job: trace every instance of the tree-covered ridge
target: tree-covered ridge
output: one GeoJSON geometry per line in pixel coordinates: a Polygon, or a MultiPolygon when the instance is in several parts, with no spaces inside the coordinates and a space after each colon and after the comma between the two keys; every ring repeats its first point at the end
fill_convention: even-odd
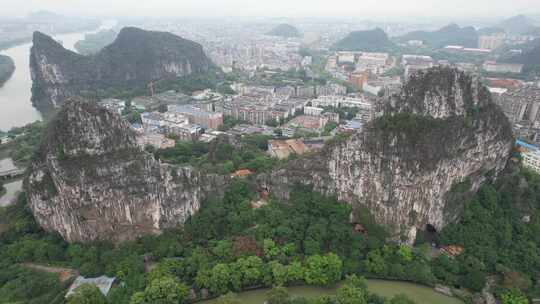
{"type": "Polygon", "coordinates": [[[516,15],[505,20],[496,26],[503,29],[508,33],[514,35],[521,35],[530,33],[530,32],[539,29],[534,24],[531,19],[524,15],[516,15]]]}
{"type": "Polygon", "coordinates": [[[347,36],[341,40],[337,42],[334,46],[335,50],[350,51],[357,51],[376,52],[391,51],[395,49],[395,44],[389,40],[388,36],[381,28],[376,28],[372,30],[360,31],[356,31],[352,32],[347,36]]]}
{"type": "Polygon", "coordinates": [[[86,34],[84,40],[77,41],[74,46],[78,53],[85,55],[89,55],[97,53],[105,47],[113,42],[116,38],[117,32],[113,30],[105,30],[92,34],[86,34]]]}
{"type": "Polygon", "coordinates": [[[289,24],[279,24],[266,34],[270,36],[275,36],[287,38],[294,38],[301,37],[302,35],[300,31],[295,27],[289,24]]]}
{"type": "Polygon", "coordinates": [[[218,139],[209,144],[200,142],[189,142],[177,139],[175,147],[156,150],[149,146],[147,150],[154,153],[157,158],[166,163],[178,165],[184,165],[188,164],[207,172],[223,174],[230,174],[238,170],[247,169],[253,172],[261,172],[271,170],[278,162],[278,160],[269,156],[266,151],[268,146],[268,141],[273,136],[261,135],[247,135],[237,139],[231,139],[225,136],[218,137],[218,139]]]}
{"type": "Polygon", "coordinates": [[[5,82],[10,78],[13,73],[15,69],[15,65],[13,60],[8,56],[2,55],[0,55],[0,87],[2,87],[5,82]]]}
{"type": "Polygon", "coordinates": [[[540,176],[525,169],[516,169],[492,184],[482,187],[479,192],[466,206],[461,220],[457,223],[448,226],[441,233],[441,244],[459,244],[466,248],[464,255],[458,259],[458,264],[453,261],[445,261],[444,266],[437,268],[436,276],[442,278],[450,284],[455,284],[459,279],[456,275],[455,266],[459,264],[476,265],[476,278],[482,277],[486,274],[496,274],[498,286],[496,291],[499,295],[514,288],[534,297],[540,297],[540,176]]]}
{"type": "Polygon", "coordinates": [[[149,83],[164,80],[173,81],[180,77],[204,75],[214,72],[215,66],[205,54],[202,45],[167,32],[147,31],[133,27],[126,27],[121,30],[115,40],[93,56],[84,56],[67,50],[60,44],[50,37],[40,32],[35,32],[33,38],[33,45],[31,49],[30,64],[33,78],[32,99],[36,106],[45,108],[60,105],[67,99],[74,96],[101,97],[103,91],[147,90],[149,83]],[[41,58],[46,58],[47,62],[56,66],[55,77],[51,78],[41,58]],[[59,82],[57,78],[64,79],[59,82]]]}
{"type": "Polygon", "coordinates": [[[431,32],[427,31],[417,31],[409,33],[403,36],[399,37],[399,41],[419,40],[432,47],[437,48],[442,48],[448,45],[459,45],[473,48],[478,46],[478,35],[474,27],[460,27],[456,24],[451,24],[436,31],[431,32]]]}
{"type": "MultiPolygon", "coordinates": [[[[372,277],[406,280],[429,285],[440,283],[462,290],[479,291],[484,287],[488,275],[495,275],[494,291],[504,304],[519,303],[510,301],[523,298],[523,294],[534,296],[538,294],[540,215],[540,176],[517,169],[492,184],[484,186],[474,198],[468,202],[462,220],[449,226],[441,232],[440,238],[419,238],[414,248],[389,242],[384,228],[375,224],[368,211],[363,209],[358,215],[359,229],[349,222],[350,206],[314,192],[308,186],[296,186],[288,201],[278,201],[271,198],[259,208],[254,208],[252,202],[259,199],[255,186],[249,179],[236,181],[221,201],[210,201],[181,228],[168,231],[158,236],[147,236],[115,247],[106,243],[80,244],[68,244],[56,236],[46,233],[39,228],[26,208],[24,196],[20,197],[18,204],[1,211],[0,224],[7,225],[6,231],[0,235],[0,298],[22,301],[52,297],[63,290],[53,277],[36,276],[18,263],[27,262],[60,264],[78,269],[85,276],[109,275],[118,277],[121,284],[113,289],[107,299],[108,303],[152,303],[150,299],[161,299],[168,293],[174,301],[165,303],[184,303],[187,289],[191,288],[200,296],[204,290],[215,296],[254,287],[303,284],[318,285],[331,285],[348,275],[354,274],[372,277]],[[427,242],[439,242],[443,245],[460,245],[465,248],[464,253],[454,258],[442,254],[434,255],[427,242]],[[56,287],[34,288],[27,292],[22,292],[20,281],[56,287]],[[150,272],[145,271],[145,265],[150,259],[152,266],[150,272]]],[[[359,290],[341,290],[336,296],[338,300],[340,292],[357,294],[359,290]]]]}

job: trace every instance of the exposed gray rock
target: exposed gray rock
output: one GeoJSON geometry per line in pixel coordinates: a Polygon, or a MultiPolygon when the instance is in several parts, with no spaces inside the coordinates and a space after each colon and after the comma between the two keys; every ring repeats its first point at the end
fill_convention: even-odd
{"type": "Polygon", "coordinates": [[[384,116],[366,127],[364,132],[353,134],[347,139],[329,145],[319,154],[297,159],[270,174],[259,176],[259,184],[284,200],[288,197],[291,185],[298,183],[312,185],[315,190],[351,203],[356,214],[364,207],[368,208],[379,223],[385,225],[395,238],[410,242],[414,241],[418,229],[424,229],[428,223],[439,229],[457,218],[463,206],[461,202],[449,199],[451,189],[461,183],[468,184],[471,191],[476,191],[487,176],[494,176],[505,167],[513,142],[510,125],[498,107],[494,105],[488,92],[476,79],[456,70],[445,68],[435,68],[417,75],[405,86],[400,94],[392,97],[384,116]]]}
{"type": "MultiPolygon", "coordinates": [[[[329,144],[321,152],[293,160],[272,172],[257,176],[258,185],[286,200],[294,183],[313,185],[314,190],[336,197],[353,205],[353,220],[367,207],[379,223],[385,225],[396,239],[412,242],[418,229],[424,229],[428,223],[439,229],[456,219],[462,209],[464,200],[456,199],[455,191],[467,193],[476,191],[487,178],[494,177],[504,168],[513,144],[510,125],[502,112],[491,100],[490,94],[476,79],[454,69],[436,68],[416,75],[405,87],[402,92],[389,100],[383,117],[366,126],[364,131],[329,144]]],[[[116,115],[89,103],[69,101],[51,124],[39,154],[30,166],[30,174],[25,183],[29,204],[37,220],[46,230],[59,232],[67,241],[86,241],[101,239],[120,241],[178,225],[199,209],[202,201],[211,194],[221,196],[229,181],[229,177],[206,174],[189,167],[176,167],[161,164],[135,144],[135,136],[127,124],[116,115]]]]}
{"type": "Polygon", "coordinates": [[[101,239],[120,241],[131,239],[144,234],[159,233],[162,229],[174,227],[184,222],[188,217],[199,209],[202,201],[212,195],[221,196],[228,183],[228,177],[213,175],[206,175],[190,167],[178,167],[161,164],[150,154],[140,149],[136,144],[135,135],[127,123],[117,115],[99,107],[93,103],[72,100],[67,102],[58,115],[50,124],[38,156],[31,165],[29,177],[25,180],[25,188],[28,195],[28,202],[39,224],[47,231],[56,231],[68,241],[89,241],[101,239]]]}

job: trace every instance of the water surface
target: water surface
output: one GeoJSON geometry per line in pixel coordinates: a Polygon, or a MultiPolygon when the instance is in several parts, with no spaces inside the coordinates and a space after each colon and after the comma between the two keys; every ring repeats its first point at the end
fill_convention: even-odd
{"type": "MultiPolygon", "coordinates": [[[[6,131],[14,127],[19,127],[35,121],[43,119],[41,113],[31,105],[31,91],[32,83],[30,73],[29,62],[31,43],[28,43],[10,48],[0,52],[2,54],[10,56],[14,61],[16,68],[12,76],[4,85],[0,90],[0,130],[6,131]]],[[[57,35],[53,38],[62,42],[64,47],[70,50],[74,51],[74,46],[77,41],[84,39],[85,34],[90,33],[94,33],[100,30],[113,28],[116,24],[116,21],[106,21],[100,28],[94,31],[57,35]]]]}

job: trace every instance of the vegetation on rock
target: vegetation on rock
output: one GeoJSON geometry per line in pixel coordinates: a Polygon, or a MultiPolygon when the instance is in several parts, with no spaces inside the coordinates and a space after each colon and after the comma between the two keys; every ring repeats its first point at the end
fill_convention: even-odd
{"type": "Polygon", "coordinates": [[[352,32],[347,36],[335,44],[334,48],[338,50],[349,51],[358,51],[375,52],[392,51],[396,47],[393,42],[390,41],[386,33],[380,28],[376,28],[376,29],[364,31],[358,31],[352,32]]]}
{"type": "Polygon", "coordinates": [[[272,36],[277,36],[287,38],[295,38],[300,37],[302,36],[299,30],[295,27],[291,25],[287,24],[280,24],[267,33],[267,35],[272,36]]]}
{"type": "Polygon", "coordinates": [[[10,78],[15,70],[15,65],[13,60],[9,57],[4,55],[0,55],[0,87],[2,87],[6,81],[10,78]]]}
{"type": "Polygon", "coordinates": [[[449,45],[457,45],[474,48],[478,46],[478,35],[474,27],[460,27],[456,24],[451,24],[436,31],[431,32],[423,31],[418,31],[409,33],[403,36],[399,37],[399,41],[419,40],[435,48],[442,48],[449,45]]]}
{"type": "Polygon", "coordinates": [[[88,55],[95,54],[102,50],[105,47],[113,42],[117,36],[117,32],[113,30],[105,30],[92,34],[86,34],[83,40],[76,42],[74,46],[78,53],[84,55],[88,55]]]}

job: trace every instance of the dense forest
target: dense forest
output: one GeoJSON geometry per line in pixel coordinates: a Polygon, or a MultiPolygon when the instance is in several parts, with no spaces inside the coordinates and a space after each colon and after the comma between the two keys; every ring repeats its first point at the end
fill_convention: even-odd
{"type": "MultiPolygon", "coordinates": [[[[88,303],[81,300],[89,297],[102,297],[99,303],[186,303],[192,297],[228,295],[229,292],[238,292],[252,287],[306,285],[331,286],[349,275],[405,280],[432,286],[440,283],[454,288],[467,301],[472,301],[473,293],[481,291],[488,281],[504,304],[528,302],[525,296],[536,297],[539,294],[538,269],[540,269],[540,176],[519,168],[509,169],[505,176],[482,187],[466,205],[461,221],[448,226],[440,234],[428,238],[419,237],[414,247],[391,242],[384,228],[376,224],[366,209],[357,214],[363,229],[360,232],[349,223],[350,205],[314,192],[309,187],[296,185],[288,202],[281,202],[271,198],[255,209],[253,202],[259,199],[254,183],[248,179],[237,180],[220,201],[207,201],[201,210],[180,228],[168,231],[158,236],[147,236],[115,247],[103,241],[91,244],[67,244],[59,237],[40,230],[25,204],[24,193],[15,205],[2,210],[0,218],[0,303],[62,303],[67,282],[60,283],[55,275],[39,272],[25,266],[25,263],[57,265],[77,269],[83,276],[114,275],[122,283],[113,288],[106,299],[91,288],[83,288],[68,303],[88,303]],[[434,254],[431,241],[441,245],[460,245],[466,248],[461,255],[434,254]]],[[[358,303],[339,301],[339,293],[363,294],[363,300],[371,296],[358,283],[346,283],[336,297],[318,303],[358,303]]],[[[359,303],[384,303],[382,299],[359,303]]]]}

